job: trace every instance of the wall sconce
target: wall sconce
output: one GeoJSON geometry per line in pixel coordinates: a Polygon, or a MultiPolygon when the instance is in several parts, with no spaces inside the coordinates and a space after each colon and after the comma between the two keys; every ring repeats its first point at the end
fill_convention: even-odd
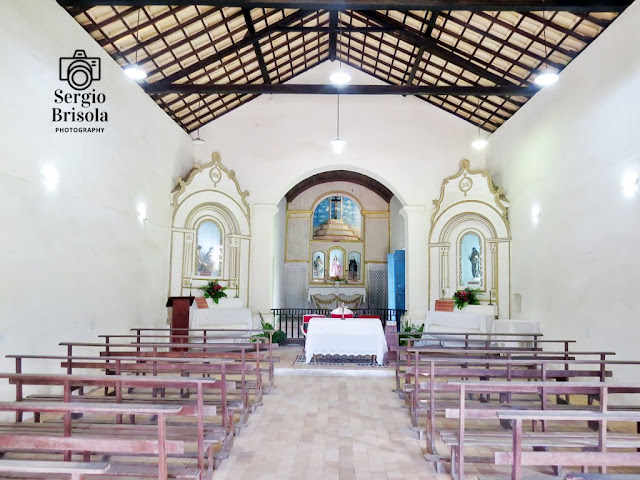
{"type": "Polygon", "coordinates": [[[630,198],[635,196],[638,192],[640,188],[640,178],[637,172],[629,172],[624,176],[623,181],[623,193],[625,196],[630,198]]]}
{"type": "Polygon", "coordinates": [[[57,169],[52,165],[46,165],[41,169],[42,178],[44,186],[47,191],[51,191],[55,190],[59,182],[59,174],[57,169]]]}
{"type": "Polygon", "coordinates": [[[541,216],[541,210],[539,206],[536,205],[532,207],[531,212],[531,220],[534,225],[538,224],[541,216]]]}
{"type": "Polygon", "coordinates": [[[144,223],[147,219],[147,214],[145,205],[143,203],[139,203],[137,207],[137,216],[140,223],[144,223]]]}

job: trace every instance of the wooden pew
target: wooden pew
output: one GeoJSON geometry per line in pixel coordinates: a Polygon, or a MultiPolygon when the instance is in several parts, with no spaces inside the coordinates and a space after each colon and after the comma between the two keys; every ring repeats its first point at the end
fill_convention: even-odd
{"type": "MultiPolygon", "coordinates": [[[[569,351],[569,345],[576,342],[573,340],[564,340],[542,339],[540,334],[495,334],[489,335],[481,333],[467,333],[445,332],[440,335],[456,338],[459,338],[462,343],[459,347],[445,347],[441,344],[419,348],[458,348],[467,350],[472,349],[489,349],[495,346],[495,342],[499,341],[503,343],[514,343],[511,349],[534,350],[538,350],[545,346],[564,345],[564,351],[569,351]],[[521,341],[521,337],[531,338],[531,347],[521,347],[517,345],[521,341]]],[[[413,337],[416,333],[397,332],[399,339],[406,339],[408,345],[401,345],[393,349],[397,352],[396,371],[396,390],[402,398],[403,393],[401,384],[403,374],[411,360],[407,350],[414,348],[415,343],[422,340],[430,341],[434,340],[429,333],[425,333],[419,338],[413,337]]]]}
{"type": "MultiPolygon", "coordinates": [[[[199,333],[204,337],[211,336],[215,337],[223,333],[230,332],[241,334],[259,335],[263,333],[267,335],[269,347],[269,387],[274,387],[274,362],[280,361],[273,356],[273,347],[275,346],[272,341],[275,330],[254,329],[250,330],[234,329],[197,328],[193,329],[173,329],[174,335],[190,335],[199,333]]],[[[137,337],[143,334],[149,334],[155,332],[165,332],[168,334],[173,331],[169,328],[133,328],[130,330],[136,332],[137,337]]],[[[255,339],[260,337],[251,337],[255,339]]]]}
{"type": "Polygon", "coordinates": [[[0,473],[21,474],[28,474],[31,479],[33,475],[49,475],[53,474],[60,475],[69,475],[70,480],[82,480],[89,475],[94,476],[106,473],[109,468],[109,463],[105,462],[61,462],[49,461],[27,460],[12,460],[0,459],[0,473]]]}
{"type": "MultiPolygon", "coordinates": [[[[168,343],[178,341],[185,346],[205,344],[230,345],[261,343],[260,350],[266,350],[268,353],[268,366],[266,370],[268,374],[269,380],[268,384],[263,384],[264,393],[268,393],[273,384],[273,380],[274,364],[280,360],[274,356],[273,351],[278,345],[273,345],[270,337],[250,337],[238,335],[226,336],[216,336],[217,330],[212,334],[207,335],[179,334],[173,334],[170,336],[166,334],[106,335],[99,335],[98,337],[104,339],[105,343],[111,344],[113,339],[120,341],[125,340],[129,340],[137,345],[143,343],[163,343],[163,339],[168,343]]],[[[243,332],[254,332],[253,331],[241,331],[243,332]]]]}
{"type": "Polygon", "coordinates": [[[260,343],[239,343],[231,344],[227,343],[189,344],[182,343],[178,344],[150,342],[134,342],[117,344],[113,343],[75,342],[61,342],[59,345],[67,347],[67,356],[73,356],[73,347],[85,347],[102,348],[100,355],[106,357],[128,356],[148,357],[216,359],[232,359],[244,364],[255,363],[255,369],[250,373],[255,375],[255,384],[246,386],[255,390],[256,402],[261,403],[263,388],[262,376],[260,364],[268,355],[267,350],[260,348],[260,343]],[[181,347],[175,351],[174,347],[181,347]]]}
{"type": "MultiPolygon", "coordinates": [[[[564,414],[570,408],[588,413],[594,409],[587,405],[577,405],[565,406],[563,410],[548,410],[547,396],[556,395],[573,395],[596,396],[601,399],[600,411],[606,412],[610,393],[618,393],[635,394],[640,393],[640,385],[620,384],[600,382],[529,382],[449,381],[450,388],[457,389],[458,407],[445,409],[447,418],[457,418],[459,423],[457,433],[441,431],[441,438],[451,449],[452,472],[460,478],[464,478],[465,444],[471,442],[475,445],[486,447],[505,445],[510,445],[510,433],[504,431],[469,435],[466,431],[466,420],[475,418],[480,419],[496,418],[497,413],[503,411],[530,411],[521,409],[507,409],[508,405],[498,404],[467,409],[467,393],[532,394],[540,397],[540,410],[564,414]]],[[[583,433],[577,438],[571,435],[556,438],[558,445],[581,446],[581,441],[587,446],[592,446],[595,437],[583,433]]],[[[617,362],[621,364],[638,364],[638,362],[617,362]]],[[[446,457],[440,457],[438,461],[446,461],[446,457]]],[[[541,423],[544,431],[545,424],[541,423]]]]}
{"type": "MultiPolygon", "coordinates": [[[[0,373],[0,378],[7,378],[11,384],[16,385],[16,401],[29,405],[32,401],[24,401],[23,386],[30,385],[61,386],[63,390],[62,401],[68,403],[79,400],[86,402],[90,398],[94,401],[101,401],[127,405],[123,400],[125,388],[175,389],[182,390],[190,388],[196,390],[196,398],[195,402],[180,398],[173,400],[163,399],[162,403],[172,405],[180,405],[182,414],[196,416],[196,432],[198,467],[203,471],[205,456],[205,416],[215,414],[214,406],[205,407],[205,392],[217,392],[226,402],[226,394],[228,390],[235,388],[235,382],[225,382],[215,379],[199,379],[168,377],[149,377],[118,375],[92,375],[0,373]],[[72,395],[73,387],[93,387],[102,388],[107,387],[115,389],[115,396],[84,397],[72,395]]],[[[221,429],[217,431],[209,426],[209,430],[214,431],[222,446],[221,458],[227,454],[233,442],[233,427],[232,418],[228,418],[225,411],[222,416],[221,429]]],[[[154,405],[160,400],[150,397],[149,401],[154,405]]],[[[17,422],[22,420],[21,411],[17,411],[17,422]]],[[[116,417],[118,423],[122,423],[122,414],[116,417]]]]}
{"type": "MultiPolygon", "coordinates": [[[[64,461],[42,461],[30,464],[23,462],[12,465],[8,463],[5,468],[23,472],[38,473],[69,473],[72,478],[80,478],[84,475],[102,473],[108,470],[112,473],[114,465],[101,462],[90,462],[90,453],[99,453],[122,456],[134,453],[157,456],[157,468],[152,468],[153,474],[161,480],[169,478],[168,455],[184,453],[184,441],[167,440],[166,416],[181,414],[182,405],[150,405],[90,404],[79,402],[64,403],[60,402],[0,402],[0,411],[31,412],[51,412],[64,414],[64,427],[63,436],[32,433],[0,433],[0,451],[26,451],[35,454],[41,453],[64,452],[64,461]],[[95,435],[78,437],[72,435],[72,413],[82,413],[155,415],[157,419],[157,435],[155,439],[141,438],[129,438],[107,439],[95,435]],[[71,462],[73,452],[84,453],[85,463],[71,462]]],[[[150,468],[142,466],[121,464],[119,470],[126,471],[133,477],[140,475],[150,477],[150,468]]],[[[201,471],[189,473],[188,468],[177,472],[173,472],[173,476],[200,478],[201,471]]]]}
{"type": "MultiPolygon", "coordinates": [[[[534,381],[561,380],[584,377],[597,377],[602,380],[612,374],[605,369],[607,363],[599,360],[550,360],[543,358],[523,360],[502,359],[438,358],[432,357],[427,360],[428,367],[410,367],[409,371],[414,377],[412,388],[409,392],[410,402],[410,412],[412,424],[419,429],[420,412],[425,412],[427,420],[427,451],[432,454],[435,450],[436,415],[455,403],[455,401],[443,399],[439,401],[437,395],[444,393],[457,393],[458,387],[447,381],[453,378],[465,379],[474,378],[484,380],[488,379],[509,381],[516,380],[530,380],[534,381]],[[575,370],[567,369],[568,366],[595,366],[595,369],[583,370],[575,370]],[[421,401],[419,395],[428,392],[428,399],[421,401]],[[428,381],[421,381],[422,376],[426,377],[428,381]]],[[[511,404],[511,396],[507,394],[501,400],[511,404]]],[[[479,401],[488,402],[490,397],[480,397],[479,401]]]]}
{"type": "MultiPolygon", "coordinates": [[[[617,442],[608,431],[607,424],[612,421],[623,422],[640,422],[640,411],[599,412],[569,411],[564,412],[556,411],[516,411],[512,412],[498,412],[497,417],[501,420],[507,420],[513,422],[512,441],[513,448],[512,452],[495,452],[495,465],[512,465],[511,480],[522,480],[522,467],[528,465],[534,466],[541,465],[581,465],[585,469],[591,466],[600,467],[604,475],[607,466],[640,466],[640,453],[636,451],[632,452],[608,451],[612,448],[627,448],[640,446],[640,435],[636,435],[621,442],[617,442]],[[571,451],[523,451],[523,421],[561,421],[600,422],[600,427],[598,431],[597,448],[579,452],[571,451]]],[[[558,444],[556,438],[549,438],[547,442],[551,448],[558,444]]],[[[640,386],[635,387],[640,391],[640,386]]]]}
{"type": "MultiPolygon", "coordinates": [[[[118,375],[126,373],[131,373],[156,376],[164,374],[187,376],[192,373],[200,374],[205,378],[214,375],[220,377],[221,382],[228,382],[232,381],[236,383],[236,389],[226,392],[226,401],[212,402],[221,407],[223,417],[227,417],[227,412],[239,412],[239,424],[235,421],[234,426],[236,433],[247,420],[250,407],[256,407],[249,402],[249,391],[246,380],[246,375],[254,370],[254,365],[243,363],[236,363],[232,360],[201,360],[197,358],[188,358],[142,357],[134,356],[130,357],[118,356],[112,359],[104,356],[65,356],[43,355],[13,355],[5,356],[16,360],[16,373],[26,373],[24,367],[24,360],[58,360],[68,374],[73,374],[75,369],[104,371],[106,375],[118,375]],[[232,396],[235,391],[239,391],[239,398],[233,400],[232,396]],[[232,380],[229,376],[234,374],[240,378],[232,380]]],[[[53,399],[57,397],[52,395],[37,395],[36,398],[53,399]]],[[[104,395],[108,394],[107,388],[104,395]]]]}

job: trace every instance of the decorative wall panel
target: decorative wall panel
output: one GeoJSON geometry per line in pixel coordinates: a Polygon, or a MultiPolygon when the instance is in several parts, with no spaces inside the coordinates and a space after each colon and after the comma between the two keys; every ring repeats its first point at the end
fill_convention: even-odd
{"type": "Polygon", "coordinates": [[[368,285],[367,304],[368,308],[376,309],[379,308],[383,309],[387,308],[388,302],[387,275],[387,263],[368,263],[367,268],[368,285]]]}
{"type": "Polygon", "coordinates": [[[307,279],[309,275],[308,270],[308,265],[305,263],[285,263],[284,275],[285,289],[284,287],[285,304],[285,308],[301,308],[307,306],[308,284],[307,279]]]}

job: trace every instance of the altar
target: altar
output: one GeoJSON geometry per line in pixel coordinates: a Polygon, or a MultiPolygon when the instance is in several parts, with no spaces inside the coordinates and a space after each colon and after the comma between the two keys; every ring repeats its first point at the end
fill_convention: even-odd
{"type": "Polygon", "coordinates": [[[334,319],[329,318],[310,318],[305,346],[306,363],[309,363],[315,354],[328,355],[351,355],[355,356],[364,355],[375,355],[378,364],[383,365],[384,354],[388,351],[386,338],[379,319],[365,318],[334,319]]]}
{"type": "MultiPolygon", "coordinates": [[[[242,300],[233,298],[226,299],[222,298],[219,304],[215,304],[212,302],[207,302],[207,308],[198,308],[198,302],[194,302],[190,309],[190,319],[189,324],[191,329],[205,328],[231,330],[248,330],[253,328],[253,322],[251,309],[242,307],[242,300]]],[[[232,332],[236,335],[240,332],[232,332]]]]}

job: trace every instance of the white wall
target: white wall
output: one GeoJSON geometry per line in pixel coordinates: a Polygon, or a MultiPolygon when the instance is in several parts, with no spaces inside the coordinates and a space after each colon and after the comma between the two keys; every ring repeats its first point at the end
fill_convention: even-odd
{"type": "Polygon", "coordinates": [[[395,196],[391,198],[389,206],[390,212],[390,252],[403,249],[405,248],[404,235],[404,220],[400,213],[402,205],[395,196]]]}
{"type": "MultiPolygon", "coordinates": [[[[431,210],[432,200],[438,198],[442,179],[456,172],[461,159],[469,157],[474,168],[484,168],[484,157],[469,146],[477,134],[477,128],[445,111],[413,97],[391,96],[341,96],[341,136],[348,143],[342,155],[332,153],[329,142],[336,136],[336,96],[264,95],[201,128],[200,135],[207,141],[206,147],[198,150],[203,162],[214,151],[218,151],[225,163],[235,170],[240,184],[250,191],[249,202],[277,204],[285,193],[298,182],[318,172],[345,169],[366,174],[386,185],[404,204],[425,204],[431,210]]],[[[328,83],[328,76],[338,66],[326,62],[295,79],[295,83],[328,83]]],[[[350,68],[354,84],[380,84],[376,79],[350,68]]]]}
{"type": "MultiPolygon", "coordinates": [[[[2,230],[0,267],[0,367],[4,371],[14,368],[3,356],[9,353],[64,354],[57,343],[64,340],[95,340],[98,333],[125,333],[131,325],[164,325],[168,272],[170,197],[174,177],[188,169],[193,151],[188,137],[143,91],[124,76],[120,68],[54,0],[31,0],[27,2],[3,2],[0,17],[0,62],[3,72],[0,78],[0,223],[2,230]],[[58,78],[58,57],[72,55],[75,49],[85,49],[88,55],[102,58],[102,80],[91,85],[105,94],[109,120],[104,134],[56,134],[51,120],[54,90],[66,86],[58,78]],[[40,170],[47,163],[59,170],[59,186],[54,192],[44,190],[40,170]],[[139,201],[146,204],[148,220],[141,226],[135,211],[139,201]]],[[[14,390],[0,382],[0,398],[9,398],[14,390]]]]}
{"type": "MultiPolygon", "coordinates": [[[[640,171],[640,52],[637,48],[640,43],[640,3],[635,2],[590,46],[564,70],[557,84],[539,93],[491,137],[488,159],[496,183],[506,188],[506,194],[511,203],[510,216],[513,240],[512,265],[513,292],[522,294],[522,317],[543,322],[545,336],[578,338],[580,348],[597,348],[617,351],[620,359],[637,358],[637,342],[640,332],[640,304],[635,293],[640,263],[637,251],[640,240],[640,197],[626,198],[623,194],[622,184],[625,173],[640,171]],[[538,225],[532,221],[531,210],[538,207],[541,212],[538,225]]],[[[631,371],[620,372],[622,379],[632,379],[631,371]]]]}

